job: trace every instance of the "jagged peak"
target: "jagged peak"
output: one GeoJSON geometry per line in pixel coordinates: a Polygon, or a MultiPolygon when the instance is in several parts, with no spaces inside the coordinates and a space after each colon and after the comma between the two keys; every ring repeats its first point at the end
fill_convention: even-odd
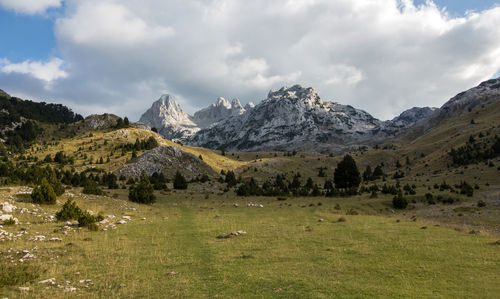
{"type": "Polygon", "coordinates": [[[231,105],[228,100],[223,97],[219,97],[215,103],[211,105],[214,107],[224,107],[228,109],[231,109],[231,105]]]}
{"type": "Polygon", "coordinates": [[[164,94],[155,102],[166,106],[168,106],[167,107],[172,105],[173,106],[179,106],[176,100],[172,95],[168,94],[164,94]]]}
{"type": "Polygon", "coordinates": [[[244,107],[244,109],[248,111],[249,110],[253,109],[255,106],[256,105],[252,102],[248,102],[244,107]]]}
{"type": "Polygon", "coordinates": [[[305,103],[312,105],[322,105],[323,102],[317,92],[314,88],[310,87],[305,88],[298,84],[291,87],[283,87],[278,90],[271,90],[268,95],[267,101],[271,100],[292,99],[297,99],[305,103]]]}
{"type": "Polygon", "coordinates": [[[232,101],[231,105],[233,109],[236,108],[243,108],[243,107],[239,99],[235,98],[232,101]]]}

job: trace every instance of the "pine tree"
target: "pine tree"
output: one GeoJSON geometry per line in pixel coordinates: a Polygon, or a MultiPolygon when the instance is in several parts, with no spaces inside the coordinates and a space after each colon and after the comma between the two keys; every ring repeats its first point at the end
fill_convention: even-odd
{"type": "Polygon", "coordinates": [[[365,171],[363,173],[363,181],[367,182],[368,181],[372,180],[373,175],[370,165],[367,165],[365,171]]]}
{"type": "Polygon", "coordinates": [[[134,202],[148,204],[153,204],[156,200],[153,187],[145,173],[143,172],[140,177],[139,183],[135,186],[131,186],[129,192],[129,200],[134,202]]]}
{"type": "Polygon", "coordinates": [[[334,172],[334,181],[336,189],[337,188],[343,189],[353,194],[361,182],[361,177],[355,161],[350,155],[346,155],[341,162],[339,162],[334,172]]]}
{"type": "Polygon", "coordinates": [[[41,185],[38,186],[34,188],[31,194],[32,201],[35,203],[44,204],[55,204],[56,202],[56,194],[53,189],[52,187],[45,178],[42,178],[41,185]]]}
{"type": "Polygon", "coordinates": [[[187,189],[188,185],[188,184],[184,176],[178,171],[177,171],[174,177],[174,180],[173,185],[174,189],[187,189]]]}
{"type": "Polygon", "coordinates": [[[237,184],[237,180],[235,175],[233,171],[229,171],[226,173],[225,182],[226,184],[227,182],[228,187],[232,187],[236,185],[237,184]]]}

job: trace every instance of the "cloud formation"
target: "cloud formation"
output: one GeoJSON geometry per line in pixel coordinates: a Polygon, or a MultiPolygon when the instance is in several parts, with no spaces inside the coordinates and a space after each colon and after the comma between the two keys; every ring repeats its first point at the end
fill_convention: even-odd
{"type": "Polygon", "coordinates": [[[27,60],[23,62],[19,63],[11,63],[5,59],[0,60],[0,71],[7,74],[13,73],[24,74],[48,83],[50,83],[58,79],[65,78],[69,75],[62,69],[63,61],[58,58],[53,58],[46,62],[34,61],[27,60]]]}
{"type": "Polygon", "coordinates": [[[36,14],[44,13],[47,9],[60,7],[63,0],[0,0],[0,6],[4,7],[4,8],[13,10],[19,13],[31,15],[36,14]]]}
{"type": "MultiPolygon", "coordinates": [[[[59,51],[65,63],[56,67],[63,73],[52,77],[52,87],[49,91],[34,84],[22,90],[8,85],[5,89],[64,102],[84,113],[113,112],[136,119],[163,93],[175,94],[188,112],[209,105],[217,96],[238,97],[244,101],[258,102],[265,98],[269,89],[296,84],[315,87],[324,100],[333,100],[364,109],[380,119],[388,119],[413,106],[439,106],[455,94],[493,76],[500,68],[500,7],[458,18],[452,18],[431,1],[416,7],[411,0],[252,0],[164,0],[67,0],[63,14],[54,22],[59,51]]],[[[3,73],[4,82],[12,82],[3,73]]]]}

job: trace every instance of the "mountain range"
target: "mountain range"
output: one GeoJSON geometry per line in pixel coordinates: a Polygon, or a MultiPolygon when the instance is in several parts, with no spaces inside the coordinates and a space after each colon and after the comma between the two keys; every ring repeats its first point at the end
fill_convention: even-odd
{"type": "Polygon", "coordinates": [[[381,121],[364,111],[348,105],[323,101],[315,89],[297,85],[270,91],[266,99],[255,106],[251,104],[243,107],[238,99],[234,99],[231,104],[225,98],[220,98],[213,104],[189,117],[171,95],[163,95],[140,117],[140,122],[157,129],[160,134],[169,139],[173,139],[188,145],[232,151],[278,150],[282,151],[303,150],[315,151],[330,150],[342,150],[346,148],[378,143],[405,133],[409,128],[420,127],[427,131],[444,119],[471,109],[479,104],[498,100],[500,93],[500,79],[494,79],[482,83],[476,87],[461,93],[451,99],[440,108],[422,107],[415,107],[405,111],[390,121],[381,121]]]}

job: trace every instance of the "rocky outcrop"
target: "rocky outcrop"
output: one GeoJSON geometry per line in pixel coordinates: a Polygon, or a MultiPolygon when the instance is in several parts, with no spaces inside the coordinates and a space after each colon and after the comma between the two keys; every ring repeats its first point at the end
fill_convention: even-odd
{"type": "Polygon", "coordinates": [[[160,146],[144,153],[140,156],[132,163],[128,164],[117,170],[117,175],[123,175],[127,177],[138,177],[143,172],[150,177],[154,172],[162,173],[167,177],[173,177],[176,171],[180,171],[187,179],[191,179],[198,175],[206,174],[211,176],[216,174],[209,166],[196,156],[185,152],[174,146],[160,146]]]}
{"type": "Polygon", "coordinates": [[[96,114],[86,117],[84,121],[87,126],[92,129],[98,130],[99,129],[107,129],[115,127],[117,124],[117,120],[120,118],[117,116],[112,114],[104,113],[106,114],[102,114],[98,115],[96,114]]]}

